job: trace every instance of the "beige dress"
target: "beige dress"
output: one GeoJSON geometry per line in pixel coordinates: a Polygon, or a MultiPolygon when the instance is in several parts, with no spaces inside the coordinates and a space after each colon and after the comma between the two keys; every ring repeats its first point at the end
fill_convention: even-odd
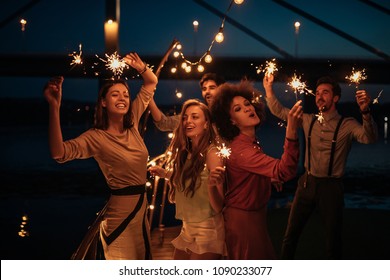
{"type": "MultiPolygon", "coordinates": [[[[75,159],[86,159],[92,157],[96,160],[111,190],[118,190],[130,186],[144,185],[146,182],[148,151],[141,136],[138,131],[138,123],[153,94],[142,87],[139,93],[131,105],[132,109],[134,126],[126,130],[120,135],[114,135],[99,129],[90,129],[74,139],[64,142],[65,153],[63,158],[57,161],[61,163],[75,159]]],[[[102,215],[100,225],[100,235],[102,238],[105,259],[151,259],[150,246],[150,240],[146,215],[146,210],[147,202],[145,193],[141,194],[129,195],[111,195],[105,207],[105,213],[102,215]],[[129,215],[135,208],[138,202],[140,203],[138,211],[131,218],[129,223],[125,225],[125,229],[120,231],[119,236],[107,242],[106,237],[110,235],[129,215]]]]}

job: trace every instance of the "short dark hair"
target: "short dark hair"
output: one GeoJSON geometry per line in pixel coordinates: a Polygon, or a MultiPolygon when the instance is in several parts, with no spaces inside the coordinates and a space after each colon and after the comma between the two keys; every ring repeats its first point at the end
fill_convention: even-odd
{"type": "Polygon", "coordinates": [[[329,76],[325,76],[318,79],[316,85],[316,89],[319,85],[324,84],[330,84],[332,87],[333,91],[333,95],[341,97],[341,89],[340,85],[336,82],[336,80],[329,76]]]}
{"type": "Polygon", "coordinates": [[[201,89],[202,87],[204,82],[211,80],[215,82],[217,86],[221,85],[221,84],[225,83],[225,79],[221,76],[215,73],[207,73],[202,76],[200,82],[199,82],[201,89]]]}
{"type": "Polygon", "coordinates": [[[265,106],[263,101],[259,98],[261,94],[257,89],[255,89],[252,83],[246,80],[244,80],[237,84],[225,83],[218,87],[216,97],[215,95],[214,101],[211,107],[211,113],[218,130],[218,134],[224,139],[230,141],[239,135],[240,131],[238,127],[232,124],[231,119],[230,112],[230,108],[233,100],[235,96],[240,96],[246,99],[251,102],[255,109],[256,113],[260,119],[259,125],[262,124],[265,119],[265,106]]]}

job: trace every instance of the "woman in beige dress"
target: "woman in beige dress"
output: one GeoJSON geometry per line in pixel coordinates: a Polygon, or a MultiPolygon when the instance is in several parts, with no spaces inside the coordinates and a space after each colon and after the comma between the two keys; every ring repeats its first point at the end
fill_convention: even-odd
{"type": "Polygon", "coordinates": [[[136,98],[131,102],[129,88],[125,80],[109,80],[100,88],[96,107],[94,128],[88,130],[76,138],[64,141],[62,135],[60,123],[60,111],[63,77],[57,77],[50,80],[44,90],[44,95],[49,104],[49,142],[51,155],[57,162],[61,163],[76,159],[85,159],[93,157],[100,167],[110,189],[111,194],[97,227],[103,246],[105,259],[151,259],[150,246],[150,241],[146,216],[146,202],[145,185],[146,181],[148,152],[143,140],[138,131],[138,122],[154,93],[157,83],[157,77],[146,65],[136,53],[130,53],[124,58],[127,64],[139,72],[144,82],[136,98]]]}

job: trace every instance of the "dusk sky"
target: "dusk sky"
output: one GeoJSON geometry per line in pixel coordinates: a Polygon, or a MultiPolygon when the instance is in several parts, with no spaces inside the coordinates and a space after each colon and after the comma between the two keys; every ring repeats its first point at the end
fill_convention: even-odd
{"type": "MultiPolygon", "coordinates": [[[[83,54],[103,56],[105,51],[104,38],[105,0],[68,1],[50,0],[39,1],[20,16],[7,22],[7,18],[30,1],[2,0],[2,8],[0,12],[0,35],[2,39],[0,46],[0,54],[62,54],[66,56],[82,47],[83,54]],[[21,30],[20,18],[28,20],[24,31],[21,30]]],[[[174,38],[178,39],[183,46],[183,55],[200,57],[207,51],[222,22],[222,18],[213,13],[196,0],[136,1],[128,1],[122,0],[120,6],[119,54],[123,56],[130,51],[137,51],[141,56],[156,55],[163,55],[174,38]],[[198,31],[194,32],[193,21],[199,21],[198,31]]],[[[361,59],[384,60],[377,55],[363,48],[277,3],[282,1],[263,0],[246,0],[240,5],[233,4],[228,11],[230,0],[204,1],[205,2],[244,27],[291,56],[297,56],[301,58],[348,59],[361,59]],[[295,32],[294,22],[300,21],[299,33],[295,32]]],[[[389,0],[361,1],[357,0],[327,1],[294,0],[286,2],[327,24],[388,56],[390,55],[390,4],[389,0]],[[380,6],[382,10],[370,6],[365,2],[372,2],[380,6]]],[[[215,57],[249,57],[280,58],[281,54],[257,40],[226,20],[224,28],[225,41],[220,44],[214,43],[210,54],[215,57]]],[[[0,77],[0,96],[7,96],[10,92],[9,82],[16,84],[19,97],[30,96],[36,97],[41,94],[42,84],[49,77],[35,78],[22,77],[32,87],[27,91],[22,89],[19,77],[0,77]]],[[[69,91],[76,91],[69,84],[84,92],[80,99],[89,99],[96,96],[97,84],[95,79],[68,79],[64,86],[69,85],[69,91]]],[[[383,96],[388,95],[389,85],[378,85],[373,88],[373,97],[380,90],[384,88],[383,96]]],[[[161,81],[160,87],[175,87],[182,82],[177,80],[174,85],[161,81]]],[[[192,91],[198,91],[197,81],[187,83],[185,87],[193,87],[192,91]]],[[[11,95],[15,96],[14,88],[11,95]]]]}

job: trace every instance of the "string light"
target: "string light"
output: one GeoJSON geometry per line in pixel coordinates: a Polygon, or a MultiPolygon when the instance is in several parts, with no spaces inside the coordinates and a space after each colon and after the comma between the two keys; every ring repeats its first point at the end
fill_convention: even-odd
{"type": "Polygon", "coordinates": [[[196,20],[194,20],[193,23],[194,31],[197,32],[198,30],[199,22],[196,20]]]}
{"type": "MultiPolygon", "coordinates": [[[[174,58],[178,59],[181,57],[184,62],[181,64],[181,68],[186,72],[189,73],[192,71],[192,67],[196,67],[197,71],[201,73],[205,71],[205,67],[202,62],[208,63],[206,64],[211,63],[213,59],[212,60],[211,52],[214,42],[221,43],[224,41],[224,24],[227,15],[233,4],[234,3],[238,5],[242,4],[245,0],[231,0],[228,8],[224,16],[218,32],[214,37],[208,49],[197,61],[193,62],[188,60],[185,56],[182,51],[182,45],[179,43],[176,47],[177,50],[173,53],[174,58]]],[[[197,32],[199,24],[198,20],[194,20],[193,23],[194,31],[197,32]]],[[[175,68],[171,68],[171,73],[176,73],[177,69],[175,66],[176,70],[172,70],[175,68]]]]}
{"type": "Polygon", "coordinates": [[[25,27],[27,23],[28,22],[24,19],[21,19],[20,21],[21,27],[21,31],[25,31],[25,27]]]}
{"type": "Polygon", "coordinates": [[[204,69],[205,70],[203,65],[201,64],[199,64],[197,68],[198,72],[202,73],[203,71],[204,73],[204,69]]]}
{"type": "Polygon", "coordinates": [[[180,99],[181,97],[182,99],[183,94],[179,91],[176,89],[176,97],[180,99]]]}
{"type": "Polygon", "coordinates": [[[219,43],[223,42],[224,39],[223,28],[222,26],[219,30],[219,31],[215,37],[215,41],[219,43]]]}
{"type": "Polygon", "coordinates": [[[208,51],[204,59],[205,62],[207,63],[211,63],[212,61],[212,56],[211,56],[209,51],[208,51]]]}

